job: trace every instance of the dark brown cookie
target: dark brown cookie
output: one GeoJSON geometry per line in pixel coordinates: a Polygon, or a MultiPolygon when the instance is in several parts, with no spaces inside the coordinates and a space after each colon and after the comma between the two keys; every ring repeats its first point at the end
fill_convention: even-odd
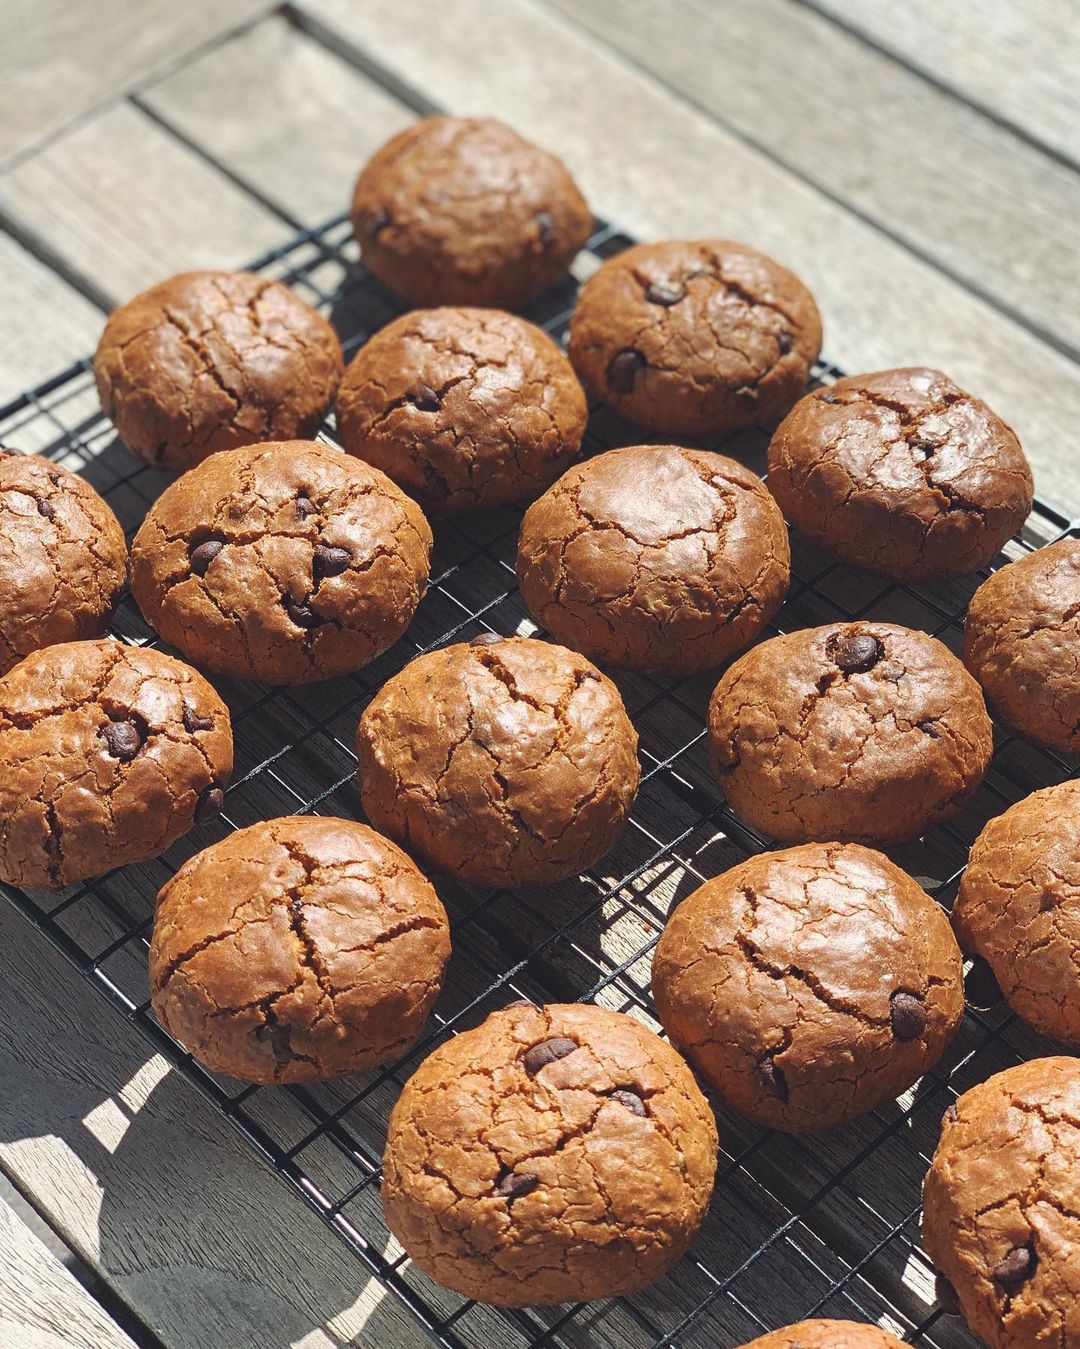
{"type": "Polygon", "coordinates": [[[607,452],[571,469],[526,512],[519,537],[517,572],[522,596],[541,624],[557,638],[598,660],[655,674],[686,675],[717,665],[754,638],[779,609],[788,587],[790,555],[786,528],[778,508],[757,476],[728,457],[674,446],[637,446],[607,452]]]}
{"type": "Polygon", "coordinates": [[[93,363],[101,403],[129,450],[155,467],[183,470],[198,463],[214,452],[262,441],[314,435],[329,409],[344,367],[340,343],[329,323],[283,284],[255,274],[205,271],[180,274],[149,289],[114,311],[106,324],[93,363]]]}
{"type": "Polygon", "coordinates": [[[111,509],[85,480],[42,457],[4,450],[0,454],[0,674],[4,674],[24,656],[46,645],[101,636],[125,586],[127,573],[127,550],[123,532],[111,509]]]}
{"type": "Polygon", "coordinates": [[[610,850],[623,829],[638,787],[637,737],[615,686],[578,653],[524,637],[456,645],[417,658],[382,688],[361,716],[356,742],[361,798],[369,819],[430,866],[464,880],[487,885],[541,884],[582,872],[610,850]]]}
{"type": "Polygon", "coordinates": [[[364,825],[341,819],[307,816],[273,819],[234,833],[190,859],[160,891],[150,949],[150,980],[154,1010],[162,1024],[210,1069],[260,1084],[309,1081],[368,1070],[404,1052],[419,1037],[439,991],[450,948],[447,914],[428,881],[400,849],[364,825]]]}
{"type": "Polygon", "coordinates": [[[58,888],[112,868],[158,855],[191,827],[215,816],[221,809],[233,759],[229,713],[213,689],[195,670],[157,651],[102,639],[51,646],[28,656],[0,682],[0,880],[27,887],[58,888]]]}
{"type": "Polygon", "coordinates": [[[1036,1060],[1002,1071],[961,1096],[947,1119],[924,1186],[923,1245],[932,1262],[950,1282],[971,1329],[993,1349],[1067,1349],[1080,1344],[1080,1059],[1058,1057],[1036,1060]]]}
{"type": "Polygon", "coordinates": [[[440,516],[534,499],[578,457],[587,417],[586,398],[566,357],[544,332],[519,317],[491,309],[446,308],[411,312],[382,329],[358,353],[349,366],[338,396],[337,429],[344,448],[385,472],[427,510],[440,516]]]}
{"type": "Polygon", "coordinates": [[[582,287],[571,323],[568,352],[578,374],[600,399],[629,421],[666,435],[716,438],[749,426],[773,426],[802,394],[821,347],[821,320],[812,295],[795,275],[766,256],[742,244],[710,239],[691,242],[669,241],[634,246],[608,260],[582,287]]]}
{"type": "Polygon", "coordinates": [[[685,1251],[705,1216],[716,1168],[717,1135],[712,1113],[682,1059],[654,1033],[627,1015],[587,1004],[509,1007],[441,1046],[425,1060],[406,1085],[390,1117],[381,1198],[388,1226],[420,1269],[446,1288],[494,1305],[519,1306],[586,1300],[633,1292],[660,1278],[685,1251]]]}
{"type": "Polygon", "coordinates": [[[799,1323],[762,1336],[743,1346],[743,1349],[902,1349],[903,1342],[875,1326],[848,1321],[828,1320],[812,1320],[799,1323]]]}
{"type": "Polygon", "coordinates": [[[965,623],[964,662],[980,684],[993,710],[1026,738],[1069,754],[1080,754],[1080,668],[1076,654],[1080,647],[1080,539],[1064,539],[1005,566],[984,581],[971,600],[965,623]]]}
{"type": "Polygon", "coordinates": [[[438,117],[420,120],[384,144],[361,171],[353,196],[352,223],[366,266],[410,305],[480,305],[516,309],[526,306],[561,277],[592,231],[592,213],[562,161],[495,119],[438,117]]]}
{"type": "Polygon", "coordinates": [[[972,848],[953,911],[954,928],[964,950],[987,961],[1009,1005],[1041,1033],[1080,1047],[1080,782],[1073,780],[1037,791],[987,823],[972,848]]]}
{"type": "Polygon", "coordinates": [[[657,1010],[667,1033],[728,1108],[759,1124],[797,1133],[815,1132],[849,1120],[897,1097],[935,1065],[956,1031],[964,1011],[962,959],[945,914],[920,885],[881,854],[857,845],[812,844],[753,857],[703,885],[675,908],[657,947],[651,979],[657,1010]]]}
{"type": "Polygon", "coordinates": [[[407,628],[426,587],[432,535],[421,510],[381,472],[326,445],[302,440],[251,446],[217,454],[179,479],[156,500],[132,544],[132,591],[145,617],[164,638],[206,669],[274,684],[288,684],[328,678],[362,667],[391,646],[407,628]]]}
{"type": "Polygon", "coordinates": [[[732,808],[757,829],[780,840],[796,842],[829,839],[884,843],[908,841],[956,815],[981,783],[992,753],[992,729],[979,688],[948,649],[926,634],[886,623],[863,621],[798,631],[774,638],[749,651],[725,672],[712,697],[708,722],[711,767],[732,808]]]}
{"type": "Polygon", "coordinates": [[[960,389],[939,371],[913,367],[844,378],[801,399],[777,430],[768,449],[768,484],[789,521],[833,556],[846,563],[899,581],[916,582],[955,576],[976,570],[991,561],[1029,515],[1033,497],[1032,474],[1016,435],[986,404],[960,389]]]}

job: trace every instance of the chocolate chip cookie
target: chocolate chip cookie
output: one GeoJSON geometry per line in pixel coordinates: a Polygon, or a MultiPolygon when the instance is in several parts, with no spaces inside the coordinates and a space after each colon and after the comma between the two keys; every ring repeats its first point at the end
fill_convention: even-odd
{"type": "Polygon", "coordinates": [[[547,334],[519,317],[491,309],[445,308],[410,312],[381,330],[361,349],[348,368],[338,397],[337,428],[344,448],[382,470],[432,514],[445,515],[533,499],[578,457],[587,417],[586,398],[567,359],[547,334]]]}
{"type": "Polygon", "coordinates": [[[952,1286],[969,1326],[993,1349],[1057,1349],[1080,1344],[1080,1059],[1057,1057],[1031,1061],[1001,1072],[961,1096],[947,1117],[924,1187],[923,1242],[927,1255],[952,1286]]]}
{"type": "Polygon", "coordinates": [[[910,841],[957,814],[982,782],[992,752],[992,727],[978,685],[943,644],[923,633],[886,623],[863,621],[798,631],[771,639],[748,652],[726,671],[713,694],[708,719],[710,763],[731,807],[753,827],[779,840],[795,842],[830,839],[889,844],[910,841]]]}
{"type": "Polygon", "coordinates": [[[519,536],[517,572],[521,594],[541,624],[558,639],[601,661],[658,675],[685,675],[716,666],[755,637],[778,610],[788,589],[790,556],[786,527],[774,502],[757,475],[725,456],[673,446],[637,446],[609,451],[571,469],[526,512],[519,536]]]}
{"type": "Polygon", "coordinates": [[[848,1321],[828,1320],[813,1320],[799,1323],[762,1336],[743,1346],[743,1349],[902,1349],[903,1342],[875,1326],[848,1321]]]}
{"type": "Polygon", "coordinates": [[[954,926],[963,949],[986,960],[1010,1006],[1041,1033],[1080,1047],[1080,782],[1073,780],[1036,791],[987,823],[972,848],[953,911],[954,926]]]}
{"type": "Polygon", "coordinates": [[[183,470],[198,463],[214,452],[262,441],[313,435],[329,409],[343,371],[340,341],[327,321],[280,282],[249,273],[204,271],[180,274],[143,292],[113,312],[106,325],[93,362],[101,406],[130,450],[154,467],[183,470]]]}
{"type": "Polygon", "coordinates": [[[626,1015],[589,1005],[509,1006],[435,1050],[407,1083],[390,1117],[381,1195],[387,1223],[415,1264],[439,1284],[481,1301],[502,1306],[522,1306],[594,1299],[632,1292],[660,1278],[685,1251],[706,1214],[716,1168],[717,1133],[711,1112],[684,1061],[652,1031],[626,1015]]]}
{"type": "Polygon", "coordinates": [[[132,545],[132,591],[146,619],[168,641],[204,667],[222,673],[278,685],[325,679],[362,667],[391,646],[404,632],[427,585],[432,534],[420,509],[381,472],[324,444],[289,441],[220,452],[180,478],[156,500],[132,545]]]}
{"type": "Polygon", "coordinates": [[[554,882],[587,869],[614,846],[633,804],[639,780],[637,737],[615,685],[578,653],[529,638],[479,639],[419,656],[382,687],[360,719],[356,742],[361,799],[369,819],[428,865],[460,879],[482,885],[522,885],[554,882]]]}
{"type": "Polygon", "coordinates": [[[366,1071],[404,1052],[419,1037],[439,990],[450,947],[447,915],[429,882],[400,849],[364,825],[342,819],[300,816],[267,820],[232,834],[190,859],[160,891],[150,950],[150,980],[154,1011],[164,1027],[212,1070],[257,1083],[301,1082],[366,1071]]]}
{"type": "Polygon", "coordinates": [[[983,402],[960,389],[940,371],[912,367],[843,378],[802,398],[776,431],[768,451],[768,485],[791,523],[841,562],[907,583],[951,577],[974,571],[990,562],[1029,515],[1034,494],[1031,471],[1015,433],[983,402]]]}
{"type": "Polygon", "coordinates": [[[1039,550],[998,570],[981,585],[971,600],[965,623],[964,662],[978,680],[995,712],[1029,740],[1071,754],[1080,754],[1080,671],[1075,654],[1080,647],[1080,539],[1066,539],[1039,550]]]}
{"type": "Polygon", "coordinates": [[[945,914],[920,885],[881,854],[857,845],[812,844],[753,857],[705,883],[674,909],[656,951],[651,983],[658,1013],[668,1035],[728,1108],[761,1125],[796,1133],[815,1132],[849,1120],[897,1097],[936,1064],[954,1035],[964,1011],[962,958],[945,914]]]}
{"type": "Polygon", "coordinates": [[[382,146],[359,174],[352,205],[352,224],[366,266],[411,306],[478,305],[517,309],[527,305],[561,277],[592,231],[592,213],[562,161],[495,119],[438,116],[418,121],[382,146]]]}
{"type": "Polygon", "coordinates": [[[582,288],[571,322],[568,352],[575,369],[594,394],[628,421],[666,435],[717,438],[746,427],[774,425],[802,393],[821,346],[821,320],[812,295],[793,273],[752,248],[722,239],[675,241],[636,245],[607,260],[582,288]]]}
{"type": "Polygon", "coordinates": [[[160,652],[101,639],[50,646],[27,657],[0,681],[0,880],[30,888],[56,888],[86,879],[108,869],[156,856],[193,826],[218,814],[232,767],[232,740],[229,713],[210,685],[195,670],[160,652]]]}
{"type": "Polygon", "coordinates": [[[127,581],[127,550],[123,532],[111,509],[84,479],[43,458],[0,447],[0,675],[5,673],[28,653],[50,644],[101,636],[127,581]]]}

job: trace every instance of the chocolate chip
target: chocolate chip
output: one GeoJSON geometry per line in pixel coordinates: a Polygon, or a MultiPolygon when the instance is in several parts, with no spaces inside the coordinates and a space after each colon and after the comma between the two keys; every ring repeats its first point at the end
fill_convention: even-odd
{"type": "Polygon", "coordinates": [[[1007,1295],[1011,1295],[1017,1292],[1034,1273],[1037,1265],[1036,1253],[1029,1244],[1013,1248],[991,1271],[991,1277],[1007,1295]]]}
{"type": "Polygon", "coordinates": [[[441,396],[429,386],[421,384],[416,393],[411,395],[411,400],[414,406],[419,410],[427,412],[437,412],[441,406],[441,396]]]}
{"type": "Polygon", "coordinates": [[[951,1124],[955,1123],[958,1117],[958,1109],[956,1103],[952,1102],[944,1113],[944,1119],[946,1123],[951,1124]]]}
{"type": "Polygon", "coordinates": [[[921,454],[924,460],[931,457],[934,453],[938,446],[932,442],[917,436],[912,436],[907,438],[907,443],[914,452],[921,454]]]}
{"type": "Polygon", "coordinates": [[[100,733],[106,744],[111,756],[125,762],[132,760],[137,754],[143,743],[144,738],[137,724],[131,720],[114,720],[107,723],[102,729],[100,733]]]}
{"type": "Polygon", "coordinates": [[[190,569],[193,574],[201,576],[205,574],[214,558],[221,552],[224,546],[223,541],[210,539],[203,542],[192,549],[189,556],[190,569]]]}
{"type": "Polygon", "coordinates": [[[469,646],[478,647],[492,645],[499,643],[505,639],[501,634],[490,632],[484,632],[473,637],[470,641],[469,646]]]}
{"type": "Polygon", "coordinates": [[[778,1098],[781,1102],[786,1103],[789,1098],[789,1090],[782,1070],[776,1065],[773,1055],[767,1055],[760,1060],[758,1065],[761,1076],[771,1094],[778,1098]]]}
{"type": "Polygon", "coordinates": [[[21,452],[13,447],[2,445],[0,445],[0,455],[11,456],[20,456],[21,452]]]}
{"type": "Polygon", "coordinates": [[[917,730],[918,729],[929,737],[936,740],[941,738],[936,723],[932,720],[923,720],[916,723],[917,730]]]}
{"type": "Polygon", "coordinates": [[[893,1034],[899,1041],[909,1041],[919,1038],[926,1029],[927,1013],[922,997],[903,991],[898,991],[892,995],[890,1002],[890,1018],[893,1034]]]}
{"type": "Polygon", "coordinates": [[[538,232],[539,241],[545,247],[552,243],[556,236],[555,222],[551,214],[546,211],[540,211],[535,216],[538,232]]]}
{"type": "Polygon", "coordinates": [[[820,390],[816,396],[818,401],[833,405],[837,404],[841,401],[837,397],[826,390],[820,390]]]}
{"type": "Polygon", "coordinates": [[[194,813],[195,822],[201,824],[215,817],[221,812],[224,802],[224,793],[222,789],[214,784],[203,790],[197,800],[194,813]]]}
{"type": "Polygon", "coordinates": [[[945,1315],[960,1315],[960,1307],[955,1288],[947,1278],[939,1272],[935,1272],[935,1301],[945,1315]]]}
{"type": "Polygon", "coordinates": [[[778,348],[781,354],[787,354],[792,350],[794,343],[794,337],[788,330],[783,330],[777,334],[776,340],[778,348]]]}
{"type": "Polygon", "coordinates": [[[1056,908],[1059,902],[1059,895],[1050,890],[1044,890],[1040,897],[1039,908],[1039,912],[1048,912],[1056,908]]]}
{"type": "Polygon", "coordinates": [[[686,296],[686,287],[680,283],[654,281],[649,283],[645,291],[645,299],[653,304],[669,307],[681,301],[686,296]]]}
{"type": "Polygon", "coordinates": [[[567,1038],[555,1037],[532,1046],[524,1056],[523,1062],[526,1072],[534,1076],[544,1067],[571,1054],[579,1047],[577,1043],[567,1038]]]}
{"type": "Polygon", "coordinates": [[[965,999],[969,1005],[978,1010],[988,1010],[1000,1003],[1003,996],[998,982],[990,965],[982,957],[975,956],[964,981],[965,999]]]}
{"type": "Polygon", "coordinates": [[[617,1088],[610,1093],[610,1099],[620,1104],[632,1113],[640,1117],[646,1117],[648,1113],[642,1097],[634,1090],[630,1088],[617,1088]]]}
{"type": "Polygon", "coordinates": [[[297,517],[302,520],[319,513],[318,508],[307,495],[298,495],[295,500],[295,508],[297,517]]]}
{"type": "Polygon", "coordinates": [[[506,1199],[509,1203],[534,1191],[540,1183],[538,1176],[534,1173],[509,1171],[496,1181],[495,1190],[496,1195],[506,1199]]]}
{"type": "Polygon", "coordinates": [[[183,707],[182,718],[185,730],[190,733],[209,730],[213,728],[213,718],[203,716],[197,713],[191,705],[185,702],[183,707]]]}
{"type": "Polygon", "coordinates": [[[514,1000],[508,1003],[503,1010],[507,1010],[520,1007],[527,1007],[531,1009],[537,1009],[537,1005],[529,999],[523,997],[514,1000]]]}
{"type": "Polygon", "coordinates": [[[628,394],[632,392],[638,375],[646,366],[647,362],[641,353],[632,349],[626,349],[614,355],[608,367],[607,381],[610,388],[617,393],[628,394]]]}
{"type": "Polygon", "coordinates": [[[867,672],[884,656],[884,647],[878,639],[869,633],[846,631],[831,634],[826,643],[826,655],[845,673],[867,672]]]}
{"type": "Polygon", "coordinates": [[[339,575],[347,569],[352,559],[350,553],[343,548],[319,544],[314,548],[313,557],[313,576],[316,581],[326,578],[339,575]]]}
{"type": "Polygon", "coordinates": [[[384,207],[380,207],[371,217],[369,223],[369,230],[373,239],[377,238],[380,233],[392,223],[392,218],[388,210],[384,207]]]}
{"type": "Polygon", "coordinates": [[[38,497],[36,501],[38,511],[41,516],[47,519],[53,519],[56,513],[54,505],[46,499],[38,497]]]}
{"type": "Polygon", "coordinates": [[[312,629],[322,624],[323,620],[311,607],[307,600],[298,600],[286,593],[281,600],[290,620],[298,627],[305,629],[312,629]]]}

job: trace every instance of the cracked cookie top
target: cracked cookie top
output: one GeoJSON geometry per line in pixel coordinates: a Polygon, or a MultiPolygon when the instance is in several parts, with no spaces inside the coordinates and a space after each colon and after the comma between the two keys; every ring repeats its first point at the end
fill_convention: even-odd
{"type": "Polygon", "coordinates": [[[331,405],[344,366],[340,342],[327,321],[283,284],[255,274],[206,271],[180,274],[143,292],[111,313],[94,357],[94,371],[102,407],[130,451],[155,467],[184,470],[213,453],[258,441],[314,435],[331,405]]]}
{"type": "Polygon", "coordinates": [[[762,1336],[743,1346],[743,1349],[902,1349],[903,1342],[875,1326],[844,1320],[813,1320],[798,1323],[762,1336]]]}
{"type": "Polygon", "coordinates": [[[613,449],[569,470],[526,512],[519,535],[517,574],[522,595],[542,625],[558,639],[604,662],[656,674],[687,675],[717,665],[755,637],[779,609],[788,588],[790,556],[786,525],[759,477],[733,460],[713,453],[665,445],[613,449]]]}
{"type": "Polygon", "coordinates": [[[1064,539],[1005,566],[984,581],[971,600],[965,622],[964,662],[982,686],[990,705],[1021,734],[1036,742],[1071,754],[1080,754],[1080,539],[1064,539]]]}
{"type": "Polygon", "coordinates": [[[326,679],[362,667],[391,646],[407,628],[427,585],[432,533],[420,509],[381,472],[327,445],[291,440],[221,452],[178,479],[156,500],[132,544],[132,591],[146,618],[166,640],[208,669],[275,685],[326,679]]]}
{"type": "Polygon", "coordinates": [[[47,459],[0,447],[0,674],[4,674],[24,656],[49,644],[101,636],[121,594],[127,579],[127,549],[123,531],[110,508],[86,481],[47,459]]]}
{"type": "Polygon", "coordinates": [[[568,351],[577,373],[602,401],[631,422],[668,435],[715,438],[750,426],[772,426],[802,394],[821,347],[821,320],[812,295],[793,273],[752,248],[722,239],[670,241],[632,246],[606,261],[581,289],[571,323],[568,351]]]}
{"type": "Polygon", "coordinates": [[[713,1117],[685,1062],[663,1040],[631,1017],[592,1005],[524,1005],[510,1006],[441,1046],[424,1061],[405,1087],[390,1117],[381,1196],[388,1225],[416,1265],[443,1286],[495,1305],[520,1306],[594,1299],[632,1292],[658,1279],[685,1251],[706,1213],[716,1169],[717,1134],[713,1117]]]}
{"type": "Polygon", "coordinates": [[[430,883],[399,848],[366,826],[342,819],[298,815],[261,822],[232,834],[189,860],[160,891],[150,952],[150,979],[154,1010],[162,1024],[212,1070],[262,1084],[309,1081],[368,1070],[404,1052],[419,1036],[439,992],[450,949],[447,915],[430,883]]]}
{"type": "Polygon", "coordinates": [[[745,654],[724,673],[711,699],[708,720],[710,765],[732,808],[755,828],[777,839],[795,842],[826,839],[886,843],[906,842],[956,815],[981,783],[992,753],[992,728],[979,687],[945,645],[924,633],[872,620],[802,630],[773,638],[745,654]]]}
{"type": "Polygon", "coordinates": [[[349,366],[337,397],[337,428],[344,449],[381,469],[431,513],[446,515],[535,498],[578,457],[587,417],[586,398],[567,359],[551,339],[537,327],[513,315],[490,309],[442,308],[408,313],[381,330],[360,350],[349,366]]]}
{"type": "Polygon", "coordinates": [[[194,825],[218,814],[232,766],[232,740],[229,713],[211,686],[195,670],[160,652],[104,639],[51,646],[26,657],[0,683],[0,880],[32,888],[59,888],[118,866],[156,856],[194,825]]]}
{"type": "Polygon", "coordinates": [[[460,879],[484,885],[542,884],[583,872],[614,846],[634,801],[639,779],[636,736],[615,685],[578,653],[529,638],[479,639],[421,655],[385,684],[361,717],[356,742],[361,799],[369,819],[428,864],[460,879]]]}
{"type": "Polygon", "coordinates": [[[987,823],[972,848],[953,910],[954,926],[963,949],[987,961],[1009,1005],[1040,1032],[1080,1048],[1080,782],[1073,780],[1036,791],[987,823]]]}
{"type": "Polygon", "coordinates": [[[879,853],[857,845],[811,844],[754,857],[705,883],[674,909],[656,950],[651,981],[658,1013],[667,1033],[728,1108],[761,1125],[798,1133],[813,1132],[845,1122],[897,1097],[937,1062],[959,1025],[964,1009],[961,955],[944,912],[913,879],[879,853]]]}
{"type": "Polygon", "coordinates": [[[768,485],[790,522],[840,561],[901,581],[924,581],[969,573],[988,563],[1027,519],[1033,500],[1032,474],[1015,434],[986,404],[960,389],[939,371],[914,367],[843,378],[802,398],[777,430],[768,449],[768,485]]]}
{"type": "Polygon", "coordinates": [[[1080,1059],[1051,1056],[1006,1069],[962,1095],[946,1115],[938,1146],[924,1184],[923,1242],[927,1255],[951,1284],[970,1327],[993,1349],[1063,1349],[1080,1343],[1080,1059]]]}
{"type": "Polygon", "coordinates": [[[419,120],[383,145],[360,172],[352,204],[352,224],[366,266],[412,306],[481,305],[520,310],[561,278],[592,231],[592,214],[563,162],[495,119],[438,116],[419,120]]]}

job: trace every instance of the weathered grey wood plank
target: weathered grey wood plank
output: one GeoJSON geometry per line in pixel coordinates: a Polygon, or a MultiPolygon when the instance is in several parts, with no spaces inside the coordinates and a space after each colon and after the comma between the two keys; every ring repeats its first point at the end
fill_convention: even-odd
{"type": "Polygon", "coordinates": [[[1080,9],[1077,0],[981,0],[977,6],[933,0],[894,0],[890,3],[868,3],[864,0],[802,0],[832,15],[909,63],[1075,162],[1080,163],[1080,9]]]}
{"type": "Polygon", "coordinates": [[[37,1238],[7,1203],[0,1199],[0,1263],[4,1269],[0,1285],[0,1343],[20,1349],[134,1349],[134,1343],[91,1296],[37,1238]]]}
{"type": "Polygon", "coordinates": [[[595,209],[643,237],[721,233],[758,245],[801,272],[823,306],[828,352],[849,370],[865,370],[919,362],[937,365],[987,400],[1015,425],[1034,463],[1040,491],[1074,510],[1080,508],[1080,469],[1067,449],[1080,415],[1080,368],[1010,319],[687,105],[553,11],[530,0],[504,0],[497,8],[478,0],[459,0],[452,8],[433,0],[415,0],[406,8],[394,0],[301,0],[303,12],[344,50],[378,62],[403,82],[423,71],[426,93],[452,111],[498,114],[562,153],[580,178],[595,209]],[[477,77],[479,32],[483,32],[483,79],[477,77]]]}
{"type": "Polygon", "coordinates": [[[1049,339],[1064,345],[1075,358],[1080,351],[1080,308],[1075,304],[1074,285],[1080,259],[1076,227],[1080,216],[1080,175],[1018,136],[825,17],[784,0],[683,0],[678,6],[658,6],[647,0],[548,0],[554,6],[693,101],[800,176],[1049,339]]]}
{"type": "Polygon", "coordinates": [[[412,120],[413,114],[388,93],[282,17],[273,16],[220,45],[141,93],[140,102],[192,141],[212,152],[232,173],[301,224],[311,225],[347,208],[359,165],[386,139],[412,120]]]}
{"type": "Polygon", "coordinates": [[[0,51],[0,166],[18,153],[25,152],[70,121],[158,69],[172,65],[205,43],[271,7],[266,0],[153,0],[8,0],[4,8],[4,39],[0,51]]]}
{"type": "Polygon", "coordinates": [[[238,266],[287,238],[290,227],[233,183],[228,178],[130,104],[122,104],[90,120],[0,177],[0,213],[26,235],[40,241],[87,290],[109,303],[118,303],[142,288],[177,271],[205,266],[238,266]]]}

